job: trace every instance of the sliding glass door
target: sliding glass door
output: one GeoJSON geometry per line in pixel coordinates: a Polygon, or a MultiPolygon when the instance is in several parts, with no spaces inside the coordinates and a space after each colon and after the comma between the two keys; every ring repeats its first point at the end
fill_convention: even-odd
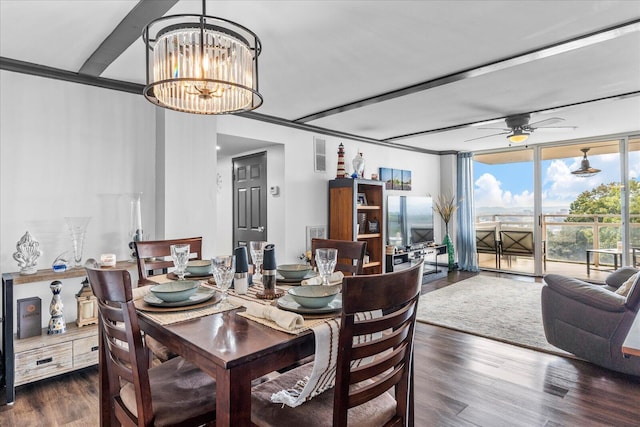
{"type": "Polygon", "coordinates": [[[474,201],[476,212],[476,237],[480,267],[484,269],[493,269],[530,274],[535,273],[534,204],[534,152],[531,148],[483,154],[474,155],[474,201]]]}
{"type": "Polygon", "coordinates": [[[480,268],[527,274],[557,273],[601,281],[615,266],[631,265],[640,263],[640,137],[628,138],[538,146],[516,150],[486,152],[474,154],[474,171],[476,219],[476,237],[480,268]]]}

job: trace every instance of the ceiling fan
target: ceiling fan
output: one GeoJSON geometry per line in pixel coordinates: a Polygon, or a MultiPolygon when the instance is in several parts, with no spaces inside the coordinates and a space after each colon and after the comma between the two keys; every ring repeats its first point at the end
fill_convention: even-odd
{"type": "Polygon", "coordinates": [[[506,117],[505,121],[507,128],[498,128],[482,127],[477,129],[494,129],[503,131],[498,133],[479,137],[466,140],[465,142],[501,135],[507,135],[507,139],[512,142],[517,143],[524,142],[535,129],[575,129],[575,126],[548,126],[564,121],[564,118],[554,117],[529,124],[530,114],[519,114],[506,117]]]}

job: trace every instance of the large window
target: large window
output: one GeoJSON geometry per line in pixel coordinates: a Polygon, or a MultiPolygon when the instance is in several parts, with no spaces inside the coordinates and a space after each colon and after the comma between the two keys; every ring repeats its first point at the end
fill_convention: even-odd
{"type": "MultiPolygon", "coordinates": [[[[478,230],[496,230],[496,239],[501,240],[501,231],[508,229],[531,230],[536,250],[530,253],[523,249],[522,254],[508,255],[503,252],[499,263],[491,253],[479,253],[480,268],[529,273],[543,273],[554,272],[586,278],[586,253],[590,250],[591,273],[589,278],[600,280],[613,268],[615,256],[600,249],[618,251],[627,264],[633,264],[633,248],[636,247],[636,262],[640,260],[640,138],[634,138],[537,146],[527,149],[480,153],[474,155],[476,226],[478,230]],[[586,149],[589,166],[600,171],[592,174],[572,174],[584,166],[584,154],[586,149]]],[[[503,248],[510,243],[508,239],[502,242],[503,248]]]]}

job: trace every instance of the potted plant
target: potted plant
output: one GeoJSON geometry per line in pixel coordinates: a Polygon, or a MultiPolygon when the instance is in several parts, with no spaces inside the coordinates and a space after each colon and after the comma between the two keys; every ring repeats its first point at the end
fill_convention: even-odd
{"type": "Polygon", "coordinates": [[[450,271],[453,270],[455,264],[455,260],[453,243],[449,235],[449,223],[451,220],[458,207],[457,203],[455,201],[455,196],[448,194],[441,194],[434,200],[434,210],[442,219],[445,223],[445,235],[443,241],[443,245],[446,245],[448,256],[448,267],[450,271]]]}

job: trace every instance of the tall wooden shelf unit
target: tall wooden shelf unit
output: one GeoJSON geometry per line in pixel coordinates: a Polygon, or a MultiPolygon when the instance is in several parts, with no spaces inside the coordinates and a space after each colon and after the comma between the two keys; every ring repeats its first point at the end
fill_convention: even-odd
{"type": "Polygon", "coordinates": [[[367,241],[367,253],[370,261],[364,265],[364,274],[379,274],[385,272],[386,212],[385,183],[380,181],[361,179],[340,178],[329,181],[329,239],[367,241]],[[367,221],[378,220],[379,232],[375,233],[369,233],[366,225],[364,230],[358,230],[357,213],[366,213],[367,221]],[[364,194],[367,204],[358,204],[358,194],[364,194]]]}

